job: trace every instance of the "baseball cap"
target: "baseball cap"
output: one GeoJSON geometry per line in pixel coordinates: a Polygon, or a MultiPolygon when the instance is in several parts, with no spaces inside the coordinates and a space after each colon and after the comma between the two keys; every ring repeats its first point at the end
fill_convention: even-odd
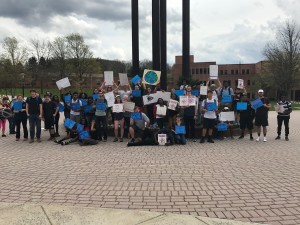
{"type": "Polygon", "coordinates": [[[259,89],[258,92],[259,93],[264,93],[263,89],[259,89]]]}

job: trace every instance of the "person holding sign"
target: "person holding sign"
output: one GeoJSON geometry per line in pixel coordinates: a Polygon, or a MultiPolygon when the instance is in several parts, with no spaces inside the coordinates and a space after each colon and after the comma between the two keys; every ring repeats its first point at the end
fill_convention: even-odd
{"type": "Polygon", "coordinates": [[[143,85],[139,84],[141,83],[139,82],[134,86],[134,90],[132,91],[136,91],[138,94],[139,90],[141,94],[140,96],[135,95],[137,96],[132,95],[132,102],[134,102],[137,107],[138,105],[143,112],[143,98],[142,96],[144,92],[144,88],[143,85]]]}
{"type": "Polygon", "coordinates": [[[231,110],[232,106],[232,102],[234,94],[233,88],[229,87],[229,83],[226,81],[224,81],[224,86],[221,85],[218,90],[218,94],[221,100],[221,107],[225,107],[226,106],[230,108],[231,110]]]}
{"type": "Polygon", "coordinates": [[[226,124],[227,128],[226,131],[222,131],[218,130],[218,137],[222,140],[224,139],[224,135],[229,131],[230,136],[232,140],[234,139],[233,134],[233,121],[225,120],[227,119],[222,118],[222,112],[229,112],[229,108],[228,107],[224,107],[222,111],[219,115],[219,123],[221,123],[226,124]]]}
{"type": "Polygon", "coordinates": [[[130,137],[129,129],[130,127],[130,122],[131,114],[134,110],[135,104],[131,102],[130,101],[129,97],[126,95],[125,94],[123,102],[124,104],[124,111],[125,109],[124,116],[124,125],[125,123],[124,129],[127,133],[128,137],[129,140],[130,137]],[[133,106],[133,107],[132,111],[131,109],[127,109],[126,106],[127,104],[133,106]]]}
{"type": "Polygon", "coordinates": [[[37,96],[37,94],[35,90],[30,90],[31,96],[26,99],[26,111],[28,118],[29,116],[30,132],[30,139],[29,143],[34,143],[35,129],[36,127],[36,134],[37,142],[41,142],[41,122],[43,110],[42,104],[42,100],[41,98],[37,96]]]}
{"type": "Polygon", "coordinates": [[[23,97],[22,95],[18,95],[17,97],[17,101],[15,101],[13,106],[12,109],[14,113],[14,117],[16,125],[16,141],[19,141],[20,139],[20,131],[21,125],[22,123],[24,137],[23,141],[27,141],[28,139],[27,119],[26,110],[26,104],[23,99],[23,97]]]}
{"type": "Polygon", "coordinates": [[[99,97],[95,103],[96,112],[95,113],[95,126],[97,135],[97,139],[102,142],[102,137],[104,142],[108,141],[107,140],[107,119],[106,115],[107,105],[107,100],[106,100],[103,92],[101,90],[99,93],[99,97]]]}
{"type": "Polygon", "coordinates": [[[87,105],[83,107],[83,112],[84,118],[85,118],[88,125],[89,126],[91,126],[92,121],[94,120],[95,114],[95,110],[94,101],[92,96],[89,96],[87,99],[87,105]]]}
{"type": "Polygon", "coordinates": [[[76,122],[77,123],[79,123],[81,118],[81,111],[82,103],[79,99],[78,92],[74,92],[72,96],[72,99],[70,105],[71,109],[70,114],[70,119],[76,122]]]}
{"type": "Polygon", "coordinates": [[[48,139],[49,141],[54,139],[55,137],[54,127],[56,114],[58,113],[58,108],[55,102],[51,101],[50,97],[51,96],[47,94],[43,97],[45,97],[45,101],[43,103],[43,118],[45,125],[45,129],[49,130],[50,138],[48,139]]]}
{"type": "Polygon", "coordinates": [[[168,129],[172,129],[173,126],[176,120],[176,117],[180,111],[180,105],[179,107],[178,97],[174,94],[176,93],[171,93],[171,99],[168,104],[167,114],[168,122],[168,129]]]}
{"type": "Polygon", "coordinates": [[[155,111],[157,126],[158,124],[159,129],[162,129],[164,126],[165,119],[166,117],[167,107],[164,103],[164,102],[162,98],[159,98],[157,103],[156,106],[155,111]]]}
{"type": "Polygon", "coordinates": [[[142,140],[145,139],[145,135],[147,132],[145,134],[145,129],[150,127],[150,122],[149,118],[145,114],[141,112],[140,107],[136,106],[135,105],[134,113],[132,113],[132,117],[130,121],[131,128],[130,126],[129,130],[132,140],[129,142],[134,143],[135,141],[135,135],[136,135],[142,139],[142,140]],[[139,114],[139,118],[138,118],[134,115],[139,114]]]}
{"type": "Polygon", "coordinates": [[[213,93],[210,89],[207,94],[207,99],[202,102],[202,113],[204,113],[203,127],[201,141],[200,139],[200,143],[204,143],[205,141],[205,137],[208,130],[208,138],[207,142],[211,143],[215,143],[214,142],[212,138],[212,135],[216,120],[217,116],[216,112],[217,112],[216,100],[213,99],[213,93]]]}
{"type": "Polygon", "coordinates": [[[284,121],[285,129],[285,140],[288,141],[289,141],[288,134],[289,136],[289,126],[290,114],[292,111],[292,106],[291,102],[287,101],[285,96],[281,96],[281,100],[277,103],[277,107],[281,107],[282,110],[278,110],[277,121],[278,126],[277,128],[277,132],[278,136],[274,139],[276,140],[279,140],[281,135],[282,124],[284,121]]]}
{"type": "Polygon", "coordinates": [[[261,88],[258,92],[259,99],[260,99],[263,104],[263,106],[256,109],[255,118],[255,125],[257,128],[257,132],[258,136],[256,140],[258,142],[260,141],[261,127],[263,127],[263,133],[264,137],[263,141],[266,142],[267,142],[266,133],[267,135],[268,118],[268,114],[269,110],[271,107],[269,100],[269,99],[264,96],[264,92],[261,88]]]}
{"type": "MultiPolygon", "coordinates": [[[[193,106],[183,107],[184,111],[184,122],[186,129],[186,137],[189,138],[194,142],[196,142],[195,135],[195,121],[197,118],[197,104],[193,106]]],[[[186,96],[191,97],[192,97],[191,92],[192,90],[191,86],[188,86],[186,90],[186,96]]]]}
{"type": "Polygon", "coordinates": [[[185,145],[186,144],[186,140],[185,133],[186,133],[185,126],[182,124],[180,115],[176,115],[176,120],[173,126],[172,132],[173,130],[174,134],[174,137],[176,145],[177,144],[185,145]]]}
{"type": "Polygon", "coordinates": [[[113,141],[113,142],[117,142],[118,140],[118,135],[119,123],[120,125],[120,137],[119,141],[122,142],[123,142],[124,128],[124,112],[123,107],[122,107],[121,111],[115,109],[117,108],[114,107],[117,107],[116,104],[120,106],[122,105],[123,106],[123,101],[122,103],[121,96],[119,95],[117,95],[115,99],[115,105],[113,106],[114,120],[114,131],[115,137],[113,141]],[[117,111],[119,112],[116,112],[117,111]]]}
{"type": "Polygon", "coordinates": [[[0,98],[0,111],[1,109],[0,114],[0,130],[2,127],[2,137],[6,137],[5,131],[6,129],[6,121],[7,121],[5,116],[3,115],[1,111],[5,112],[6,110],[10,110],[10,107],[8,103],[8,97],[5,97],[1,100],[0,98]]]}
{"type": "MultiPolygon", "coordinates": [[[[60,111],[58,111],[58,112],[55,117],[54,120],[55,118],[55,135],[53,136],[58,137],[60,136],[59,133],[59,123],[60,115],[60,111]]],[[[61,104],[59,100],[59,97],[57,95],[53,95],[52,99],[51,101],[55,103],[58,109],[59,110],[59,107],[61,104]]]]}
{"type": "Polygon", "coordinates": [[[255,110],[252,109],[250,101],[247,99],[247,95],[248,94],[244,93],[241,99],[243,101],[237,103],[237,109],[239,112],[240,117],[239,120],[241,132],[241,137],[240,135],[239,139],[243,139],[244,137],[245,129],[247,128],[249,132],[251,142],[253,139],[252,131],[253,129],[253,121],[255,117],[255,110]],[[243,106],[244,105],[246,106],[243,106]]]}

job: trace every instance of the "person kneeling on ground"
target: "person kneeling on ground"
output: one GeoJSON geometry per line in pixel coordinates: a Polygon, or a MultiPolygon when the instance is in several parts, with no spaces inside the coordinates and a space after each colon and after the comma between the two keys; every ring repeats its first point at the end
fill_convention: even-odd
{"type": "Polygon", "coordinates": [[[146,132],[144,132],[145,130],[145,128],[149,128],[150,124],[150,120],[146,115],[146,114],[140,112],[140,107],[136,106],[134,109],[134,111],[136,114],[139,113],[141,114],[140,119],[135,119],[131,118],[130,121],[130,126],[129,131],[132,138],[130,142],[135,142],[135,135],[138,135],[136,136],[142,139],[145,139],[146,132]]]}
{"type": "MultiPolygon", "coordinates": [[[[218,131],[218,136],[220,140],[224,140],[224,136],[229,130],[229,132],[231,139],[234,139],[233,134],[233,121],[223,121],[222,118],[222,113],[220,113],[219,116],[219,122],[221,123],[223,123],[227,124],[227,131],[218,131]]],[[[224,112],[228,112],[229,110],[229,108],[227,107],[223,107],[225,108],[221,111],[224,112]]]]}

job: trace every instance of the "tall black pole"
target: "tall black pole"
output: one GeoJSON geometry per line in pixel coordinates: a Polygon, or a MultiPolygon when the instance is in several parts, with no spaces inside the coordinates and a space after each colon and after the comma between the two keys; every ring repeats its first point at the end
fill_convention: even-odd
{"type": "Polygon", "coordinates": [[[138,4],[138,0],[131,0],[131,5],[132,9],[131,13],[132,25],[132,74],[130,75],[135,75],[139,74],[139,19],[138,4]]]}
{"type": "Polygon", "coordinates": [[[161,34],[160,32],[161,48],[161,88],[165,90],[167,90],[167,0],[160,0],[160,28],[161,34]]]}
{"type": "Polygon", "coordinates": [[[160,0],[152,0],[152,53],[153,69],[156,70],[161,70],[161,66],[160,61],[161,63],[160,57],[161,53],[160,55],[160,0]]]}
{"type": "Polygon", "coordinates": [[[182,47],[183,56],[182,75],[185,79],[189,80],[190,78],[190,0],[182,0],[183,10],[183,33],[182,31],[183,36],[182,38],[183,42],[182,47]]]}

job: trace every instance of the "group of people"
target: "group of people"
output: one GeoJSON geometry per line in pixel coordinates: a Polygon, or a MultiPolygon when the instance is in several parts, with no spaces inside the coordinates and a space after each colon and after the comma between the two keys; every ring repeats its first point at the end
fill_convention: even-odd
{"type": "MultiPolygon", "coordinates": [[[[7,97],[0,98],[0,128],[2,132],[2,137],[6,137],[6,120],[9,121],[10,134],[16,134],[16,141],[20,141],[22,124],[24,141],[34,142],[35,138],[37,142],[41,142],[41,124],[44,120],[44,129],[49,131],[49,139],[63,145],[78,142],[82,145],[92,145],[107,141],[108,133],[108,127],[112,126],[114,130],[114,142],[123,142],[125,133],[128,139],[128,146],[149,145],[156,145],[160,143],[160,137],[165,137],[164,145],[186,144],[187,138],[196,143],[195,124],[199,124],[201,129],[200,143],[208,142],[213,144],[215,138],[222,139],[227,136],[233,139],[234,128],[239,127],[240,131],[239,139],[244,139],[246,128],[249,132],[250,140],[254,140],[252,132],[255,124],[258,135],[256,141],[267,141],[268,112],[271,106],[268,98],[264,96],[264,91],[259,89],[257,99],[259,103],[256,107],[252,101],[248,100],[246,88],[238,88],[232,89],[225,81],[223,86],[219,80],[215,83],[210,80],[206,83],[207,89],[206,95],[200,94],[199,86],[195,91],[185,80],[178,90],[170,89],[170,100],[159,97],[155,103],[145,104],[143,96],[149,96],[148,100],[152,98],[153,94],[160,92],[168,92],[165,90],[161,90],[159,86],[147,86],[139,82],[132,85],[120,86],[115,83],[111,86],[107,86],[105,82],[98,88],[94,89],[91,95],[81,92],[62,92],[60,96],[48,92],[43,96],[39,96],[35,90],[30,90],[30,96],[25,101],[23,96],[19,95],[10,102],[7,97]],[[64,125],[67,133],[64,137],[60,137],[59,130],[59,120],[62,113],[64,114],[64,125]],[[223,120],[224,112],[234,112],[234,120],[223,120]],[[106,93],[113,93],[113,105],[107,97],[106,93]],[[183,96],[188,96],[184,99],[193,100],[191,104],[183,104],[184,100],[183,96]],[[29,134],[26,126],[29,119],[29,134]],[[177,104],[171,108],[171,101],[177,104]],[[11,115],[4,114],[11,110],[11,115]],[[130,104],[130,109],[124,106],[130,104]],[[241,108],[242,102],[244,109],[241,108]]],[[[282,108],[278,112],[278,127],[276,140],[281,138],[282,122],[285,126],[285,140],[289,141],[289,122],[292,105],[283,95],[277,105],[282,108]]]]}

